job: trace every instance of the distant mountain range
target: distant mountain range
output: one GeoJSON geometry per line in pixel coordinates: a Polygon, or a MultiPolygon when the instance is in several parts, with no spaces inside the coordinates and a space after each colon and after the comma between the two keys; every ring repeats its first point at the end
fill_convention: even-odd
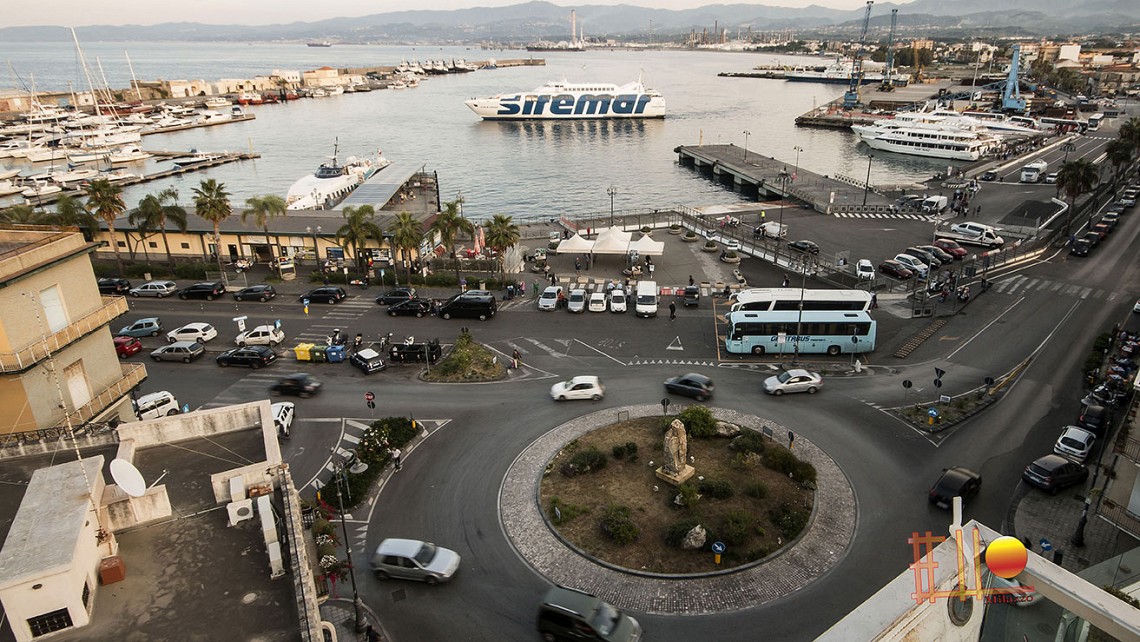
{"type": "MultiPolygon", "coordinates": [[[[859,32],[865,9],[839,10],[816,6],[790,8],[751,4],[710,5],[690,10],[663,10],[626,5],[608,6],[589,5],[570,7],[535,1],[506,7],[465,9],[448,11],[424,10],[392,12],[359,17],[269,25],[211,25],[187,22],[152,25],[95,25],[76,28],[83,41],[299,41],[317,39],[346,43],[414,43],[461,44],[485,42],[524,43],[540,39],[565,40],[570,38],[569,11],[574,8],[587,38],[674,40],[691,31],[727,29],[731,35],[748,28],[754,31],[794,30],[798,37],[859,32]]],[[[871,21],[877,33],[889,26],[891,9],[899,9],[898,20],[902,34],[923,36],[985,34],[1057,35],[1140,31],[1140,2],[1129,0],[916,0],[906,4],[875,3],[871,21]]],[[[58,26],[0,27],[0,42],[39,42],[71,39],[68,29],[58,26]]]]}

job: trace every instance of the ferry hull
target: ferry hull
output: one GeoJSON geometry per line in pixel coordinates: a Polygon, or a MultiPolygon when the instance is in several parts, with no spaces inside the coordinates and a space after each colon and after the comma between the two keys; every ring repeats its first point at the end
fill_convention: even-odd
{"type": "Polygon", "coordinates": [[[579,120],[602,119],[649,119],[665,117],[665,102],[662,97],[645,94],[631,95],[575,97],[569,94],[540,96],[536,100],[524,101],[520,95],[467,100],[466,104],[476,114],[486,120],[579,120]]]}

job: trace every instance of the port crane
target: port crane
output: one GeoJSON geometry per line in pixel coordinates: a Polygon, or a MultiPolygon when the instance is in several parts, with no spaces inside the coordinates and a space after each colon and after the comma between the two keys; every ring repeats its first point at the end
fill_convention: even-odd
{"type": "Polygon", "coordinates": [[[885,74],[884,81],[878,90],[888,92],[895,90],[892,80],[894,61],[894,39],[897,23],[897,17],[898,9],[892,9],[891,16],[891,24],[888,39],[885,63],[885,74]]]}
{"type": "Polygon", "coordinates": [[[854,54],[849,87],[843,98],[843,108],[848,110],[857,107],[860,103],[859,89],[863,79],[862,66],[862,55],[868,30],[873,0],[868,0],[862,26],[859,44],[854,54]]]}
{"type": "Polygon", "coordinates": [[[1025,113],[1027,106],[1027,101],[1021,97],[1019,76],[1020,58],[1020,45],[1014,44],[1012,48],[1012,57],[1002,97],[1002,109],[1006,111],[1021,113],[1025,113]]]}

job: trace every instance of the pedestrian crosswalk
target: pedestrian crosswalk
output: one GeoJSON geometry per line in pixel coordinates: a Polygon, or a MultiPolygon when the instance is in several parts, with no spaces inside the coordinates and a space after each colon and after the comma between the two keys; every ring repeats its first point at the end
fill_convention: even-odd
{"type": "Polygon", "coordinates": [[[1054,295],[1073,298],[1088,299],[1088,298],[1099,299],[1105,298],[1107,292],[1102,289],[1078,285],[1054,280],[1021,275],[1016,275],[1010,277],[993,281],[991,285],[991,291],[1009,295],[1020,295],[1032,292],[1048,292],[1054,295]]]}
{"type": "Polygon", "coordinates": [[[929,223],[934,221],[937,217],[925,214],[899,213],[892,213],[888,212],[882,213],[865,213],[843,212],[837,212],[832,215],[838,218],[880,219],[909,220],[929,223]]]}

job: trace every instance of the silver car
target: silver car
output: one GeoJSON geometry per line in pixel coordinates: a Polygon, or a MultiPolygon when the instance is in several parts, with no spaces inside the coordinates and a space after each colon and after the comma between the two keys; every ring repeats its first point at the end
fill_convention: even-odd
{"type": "Polygon", "coordinates": [[[821,374],[811,372],[801,369],[791,369],[769,378],[764,381],[763,388],[769,394],[778,396],[786,393],[803,392],[814,394],[823,386],[821,374]]]}
{"type": "Polygon", "coordinates": [[[177,289],[177,285],[172,281],[150,281],[130,289],[129,294],[134,297],[147,296],[152,296],[162,298],[174,294],[177,289]]]}
{"type": "Polygon", "coordinates": [[[178,341],[173,343],[160,347],[150,353],[151,358],[156,362],[167,361],[182,361],[185,363],[189,363],[204,353],[204,347],[199,343],[192,341],[178,341]]]}
{"type": "Polygon", "coordinates": [[[460,556],[454,551],[426,542],[415,540],[390,538],[382,541],[371,560],[371,567],[378,579],[398,578],[420,580],[432,585],[451,579],[459,568],[460,556]]]}

